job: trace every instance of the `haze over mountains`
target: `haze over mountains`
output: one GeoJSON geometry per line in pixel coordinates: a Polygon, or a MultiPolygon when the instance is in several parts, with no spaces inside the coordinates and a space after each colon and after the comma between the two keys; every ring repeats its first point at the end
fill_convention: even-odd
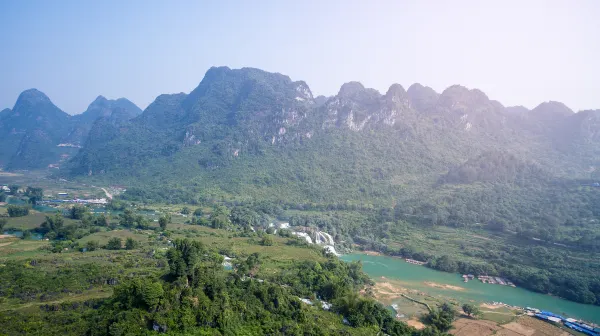
{"type": "Polygon", "coordinates": [[[306,82],[292,80],[287,76],[251,68],[212,67],[195,89],[189,93],[161,95],[142,113],[135,105],[124,98],[112,101],[99,96],[83,114],[71,117],[58,108],[41,92],[33,89],[23,92],[12,110],[4,110],[0,115],[0,161],[6,169],[31,169],[60,165],[62,175],[90,175],[98,178],[131,183],[153,179],[166,184],[184,181],[190,185],[232,193],[248,193],[255,196],[271,194],[302,199],[320,200],[341,195],[359,198],[381,193],[396,193],[404,185],[418,180],[464,182],[512,180],[526,172],[556,177],[590,178],[600,164],[600,110],[574,112],[560,102],[544,102],[532,110],[521,107],[505,107],[479,90],[454,85],[440,93],[420,84],[413,84],[407,90],[394,83],[384,95],[355,81],[343,84],[336,96],[315,98],[306,82]],[[485,174],[486,168],[477,161],[490,155],[511,167],[498,176],[485,174]],[[458,170],[465,163],[469,168],[458,170]],[[65,155],[70,155],[68,164],[65,155]]]}
{"type": "Polygon", "coordinates": [[[91,103],[86,111],[80,114],[72,116],[66,113],[56,106],[52,102],[45,94],[35,89],[30,89],[21,93],[12,109],[5,109],[0,114],[0,164],[3,168],[14,169],[36,169],[56,166],[75,153],[77,148],[81,147],[94,123],[101,118],[115,118],[128,120],[138,115],[143,111],[126,99],[108,100],[101,96],[91,103]]]}

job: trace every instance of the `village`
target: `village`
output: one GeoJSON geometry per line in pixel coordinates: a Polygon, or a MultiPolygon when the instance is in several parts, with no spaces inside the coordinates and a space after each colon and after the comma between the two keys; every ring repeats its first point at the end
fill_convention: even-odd
{"type": "MultiPolygon", "coordinates": [[[[505,278],[500,277],[488,276],[479,275],[477,278],[479,280],[483,283],[494,284],[505,285],[513,287],[516,287],[513,282],[505,278]]],[[[471,274],[467,274],[465,275],[461,275],[465,282],[467,282],[474,279],[476,277],[475,276],[471,274]]]]}
{"type": "Polygon", "coordinates": [[[596,325],[591,325],[581,321],[571,318],[567,318],[557,314],[547,311],[542,311],[536,308],[526,307],[525,310],[527,315],[535,317],[539,319],[550,323],[561,324],[568,328],[590,336],[600,336],[600,328],[596,325]]]}

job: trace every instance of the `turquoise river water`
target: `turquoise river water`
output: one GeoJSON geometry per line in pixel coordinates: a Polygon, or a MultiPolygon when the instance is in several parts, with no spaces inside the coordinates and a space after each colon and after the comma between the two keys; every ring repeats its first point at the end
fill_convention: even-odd
{"type": "Polygon", "coordinates": [[[572,302],[556,297],[533,292],[520,288],[491,284],[484,284],[477,280],[472,280],[465,283],[460,275],[437,271],[426,267],[410,264],[399,258],[383,256],[374,256],[362,254],[349,254],[339,257],[345,261],[362,261],[364,271],[373,279],[384,277],[401,281],[410,288],[421,290],[433,296],[440,296],[451,297],[464,302],[471,300],[479,302],[499,302],[522,307],[532,307],[593,322],[600,323],[600,306],[588,305],[572,302]],[[466,288],[461,291],[431,287],[424,284],[424,282],[431,282],[439,284],[446,284],[466,288]]]}

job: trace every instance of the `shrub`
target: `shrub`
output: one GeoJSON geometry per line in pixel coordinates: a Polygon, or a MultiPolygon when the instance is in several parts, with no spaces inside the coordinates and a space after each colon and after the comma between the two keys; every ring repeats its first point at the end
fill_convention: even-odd
{"type": "Polygon", "coordinates": [[[26,205],[21,205],[23,206],[17,205],[9,205],[7,208],[8,213],[10,217],[20,217],[25,216],[29,214],[30,206],[26,205]]]}
{"type": "Polygon", "coordinates": [[[87,242],[85,246],[88,252],[89,251],[93,251],[99,248],[99,242],[96,240],[91,240],[87,242]]]}
{"type": "Polygon", "coordinates": [[[112,237],[108,242],[106,246],[106,249],[111,250],[118,250],[122,248],[122,242],[121,238],[116,237],[112,237]]]}

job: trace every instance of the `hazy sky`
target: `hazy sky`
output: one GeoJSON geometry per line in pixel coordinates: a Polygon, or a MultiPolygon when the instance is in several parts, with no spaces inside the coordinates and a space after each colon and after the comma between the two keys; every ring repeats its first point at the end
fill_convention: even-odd
{"type": "Polygon", "coordinates": [[[188,92],[195,88],[209,67],[215,65],[226,65],[233,68],[248,66],[289,75],[294,80],[306,80],[314,94],[334,95],[344,82],[355,80],[384,93],[392,83],[400,83],[406,88],[416,81],[440,91],[454,83],[479,89],[506,105],[524,105],[531,108],[543,101],[559,100],[576,110],[600,107],[600,0],[534,1],[458,1],[342,0],[210,1],[66,1],[0,0],[0,109],[13,106],[21,91],[34,87],[46,93],[56,105],[71,114],[82,112],[95,97],[101,94],[109,98],[127,97],[143,109],[161,93],[188,92]]]}

